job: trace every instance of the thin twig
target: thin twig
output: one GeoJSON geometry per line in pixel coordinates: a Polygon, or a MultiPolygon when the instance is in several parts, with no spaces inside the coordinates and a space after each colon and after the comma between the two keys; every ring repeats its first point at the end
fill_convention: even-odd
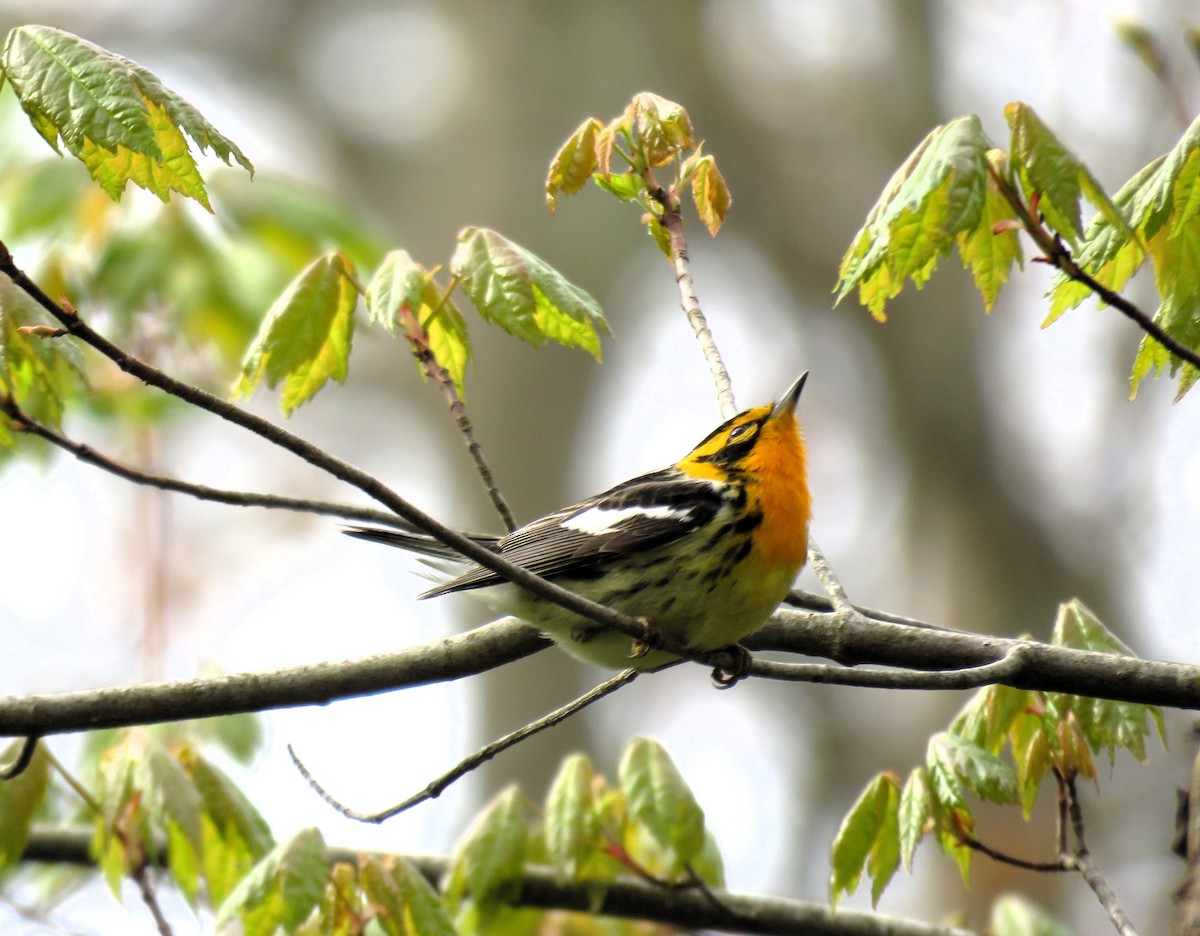
{"type": "Polygon", "coordinates": [[[0,394],[0,410],[11,419],[15,430],[37,436],[71,454],[80,460],[133,483],[191,496],[201,500],[236,506],[287,510],[335,517],[390,526],[409,526],[400,522],[395,513],[329,502],[215,488],[145,471],[126,465],[100,453],[88,445],[76,442],[38,421],[23,411],[9,395],[0,394]]]}
{"type": "MultiPolygon", "coordinates": [[[[507,531],[512,532],[517,526],[510,508],[498,487],[481,447],[475,438],[465,405],[448,371],[437,359],[431,348],[427,329],[416,318],[407,306],[402,306],[397,317],[405,331],[414,355],[425,372],[440,388],[494,508],[500,517],[507,531]]],[[[453,281],[443,297],[443,303],[454,286],[453,281]]],[[[431,314],[437,315],[436,307],[431,314]]]]}
{"type": "Polygon", "coordinates": [[[808,545],[808,564],[827,594],[834,612],[857,612],[850,601],[844,588],[827,559],[814,539],[810,535],[808,545]]]}
{"type": "MultiPolygon", "coordinates": [[[[507,580],[603,626],[644,641],[647,635],[643,622],[581,596],[543,578],[440,522],[405,500],[373,476],[333,456],[305,440],[272,423],[167,374],[122,349],[90,327],[73,308],[55,302],[16,265],[6,246],[0,241],[0,272],[67,328],[68,332],[104,355],[125,372],[169,394],[251,432],[363,492],[396,513],[403,520],[507,580]]],[[[686,659],[692,656],[688,648],[671,644],[659,636],[657,647],[686,659]]]]}
{"type": "Polygon", "coordinates": [[[662,212],[659,221],[668,234],[672,264],[681,298],[681,306],[691,325],[710,369],[716,391],[720,411],[723,419],[728,419],[737,413],[737,409],[728,372],[699,303],[690,270],[690,262],[678,197],[671,194],[658,185],[651,172],[646,170],[645,176],[650,196],[661,206],[662,212]]]}
{"type": "Polygon", "coordinates": [[[1042,862],[1032,861],[1007,854],[985,844],[959,828],[957,832],[958,840],[964,845],[998,862],[1025,869],[1038,872],[1062,872],[1074,870],[1071,865],[1061,858],[1053,861],[1042,862]]]}
{"type": "Polygon", "coordinates": [[[1023,228],[1043,252],[1043,256],[1034,258],[1057,268],[1069,279],[1085,285],[1105,303],[1116,308],[1133,321],[1148,335],[1176,357],[1200,369],[1200,353],[1180,343],[1149,315],[1123,296],[1100,283],[1076,263],[1058,233],[1049,231],[1041,220],[1035,217],[1030,208],[1004,177],[989,162],[988,171],[1001,193],[1017,215],[1023,228]]]}
{"type": "Polygon", "coordinates": [[[1078,870],[1096,895],[1116,929],[1123,936],[1137,936],[1135,928],[1105,877],[1092,860],[1085,839],[1082,813],[1076,790],[1074,774],[1064,778],[1067,796],[1067,805],[1075,843],[1073,851],[1066,859],[1074,869],[1078,870]]]}
{"type": "Polygon", "coordinates": [[[11,764],[0,767],[0,781],[8,781],[14,779],[23,773],[29,766],[32,761],[40,740],[38,736],[33,735],[23,738],[17,756],[11,764]]]}
{"type": "Polygon", "coordinates": [[[149,868],[144,862],[131,869],[131,876],[137,885],[143,902],[153,917],[156,927],[160,936],[173,936],[173,931],[168,920],[163,911],[153,888],[149,868]]]}
{"type": "Polygon", "coordinates": [[[324,801],[343,815],[361,822],[379,824],[425,801],[436,798],[453,783],[504,751],[531,736],[554,726],[631,682],[639,676],[639,670],[627,669],[565,705],[486,745],[431,782],[420,792],[385,810],[373,813],[365,813],[348,808],[325,789],[300,759],[290,744],[287,749],[297,769],[313,789],[324,801]]]}

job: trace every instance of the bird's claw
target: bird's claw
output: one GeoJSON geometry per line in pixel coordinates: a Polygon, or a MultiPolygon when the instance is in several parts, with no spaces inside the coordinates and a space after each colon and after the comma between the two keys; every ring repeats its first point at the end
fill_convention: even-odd
{"type": "Polygon", "coordinates": [[[632,642],[629,659],[634,660],[642,658],[658,645],[659,641],[658,631],[648,617],[638,617],[637,620],[642,629],[642,636],[632,642]]]}
{"type": "Polygon", "coordinates": [[[735,644],[724,649],[722,653],[732,656],[734,661],[732,667],[728,668],[721,666],[714,667],[711,678],[718,689],[726,689],[730,688],[743,679],[749,673],[753,658],[750,652],[740,644],[735,644]]]}

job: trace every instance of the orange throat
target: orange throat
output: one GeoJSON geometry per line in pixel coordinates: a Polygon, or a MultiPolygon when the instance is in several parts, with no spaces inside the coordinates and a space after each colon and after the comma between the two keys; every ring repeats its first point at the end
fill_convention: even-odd
{"type": "Polygon", "coordinates": [[[803,565],[807,555],[808,531],[811,514],[811,499],[807,481],[805,445],[795,418],[789,413],[771,421],[751,456],[750,473],[756,480],[751,496],[758,499],[765,518],[755,535],[760,554],[768,564],[792,567],[797,570],[803,565]]]}

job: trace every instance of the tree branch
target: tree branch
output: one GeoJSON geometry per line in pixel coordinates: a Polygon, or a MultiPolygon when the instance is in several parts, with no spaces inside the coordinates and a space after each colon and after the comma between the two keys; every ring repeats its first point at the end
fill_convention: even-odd
{"type": "MultiPolygon", "coordinates": [[[[328,454],[313,444],[268,421],[163,372],[117,346],[91,328],[74,309],[54,301],[16,265],[6,246],[0,241],[0,271],[64,326],[67,332],[101,353],[125,372],[154,387],[251,432],[363,492],[391,510],[405,522],[431,536],[507,580],[603,626],[645,642],[647,629],[638,620],[585,598],[551,582],[510,561],[466,535],[443,524],[406,501],[373,476],[328,454]]],[[[655,646],[683,657],[693,657],[685,647],[676,647],[660,639],[655,646]]]]}
{"type": "Polygon", "coordinates": [[[1105,303],[1115,308],[1134,322],[1149,336],[1178,358],[1200,369],[1200,353],[1182,344],[1173,337],[1149,315],[1123,296],[1100,283],[1076,263],[1059,235],[1049,230],[1002,175],[989,162],[988,171],[1000,191],[1017,215],[1021,225],[1043,252],[1043,256],[1035,259],[1055,267],[1069,279],[1085,285],[1105,303]]]}
{"type": "Polygon", "coordinates": [[[14,779],[24,772],[32,761],[40,740],[39,736],[33,735],[22,739],[16,758],[10,763],[0,767],[0,781],[6,781],[14,779]]]}
{"type": "MultiPolygon", "coordinates": [[[[682,928],[708,929],[766,936],[794,936],[797,932],[817,936],[974,936],[970,931],[944,925],[929,924],[843,908],[833,912],[827,905],[776,897],[715,891],[721,906],[715,906],[704,894],[693,891],[668,890],[639,881],[621,880],[606,883],[600,891],[592,885],[562,882],[552,869],[527,865],[514,905],[533,908],[566,910],[658,922],[682,928]]],[[[22,861],[93,866],[88,846],[93,830],[85,827],[36,826],[23,854],[22,861]]],[[[452,867],[452,858],[437,856],[404,856],[435,888],[452,867]]],[[[329,861],[357,864],[360,852],[331,846],[328,850],[329,861]]]]}
{"type": "MultiPolygon", "coordinates": [[[[517,526],[510,508],[498,487],[481,447],[475,438],[472,426],[464,404],[450,375],[437,359],[430,345],[428,333],[423,323],[419,322],[408,306],[402,306],[398,314],[398,319],[405,331],[413,354],[427,375],[441,390],[482,482],[494,507],[507,531],[512,532],[517,526]]],[[[458,278],[454,278],[443,296],[438,308],[432,310],[431,316],[435,316],[454,288],[458,278]]]]}
{"type": "Polygon", "coordinates": [[[535,734],[553,727],[597,701],[630,683],[639,675],[639,670],[627,669],[565,705],[486,745],[428,784],[424,789],[392,807],[376,813],[364,813],[347,807],[329,793],[315,778],[289,744],[288,751],[295,766],[316,793],[329,805],[346,817],[362,822],[379,824],[425,801],[436,798],[452,784],[499,754],[535,734]]]}
{"type": "Polygon", "coordinates": [[[671,260],[681,298],[681,306],[691,325],[710,369],[716,391],[720,411],[723,419],[731,418],[737,411],[728,371],[711,333],[705,316],[699,304],[690,270],[690,262],[678,197],[669,193],[658,184],[651,171],[646,169],[645,178],[649,195],[663,208],[659,221],[668,234],[671,260]]]}
{"type": "Polygon", "coordinates": [[[869,663],[927,671],[963,669],[1000,661],[1014,645],[1025,647],[1012,671],[1002,682],[1015,688],[1049,691],[1192,710],[1200,708],[1200,667],[1053,646],[1038,642],[906,626],[876,619],[848,620],[836,614],[780,608],[765,627],[743,642],[752,650],[783,650],[835,660],[848,666],[869,663]]]}
{"type": "Polygon", "coordinates": [[[23,736],[112,728],[308,705],[322,705],[334,701],[471,676],[542,650],[551,643],[528,624],[510,618],[455,636],[390,653],[344,661],[306,665],[271,671],[0,699],[0,735],[23,736]],[[57,726],[43,733],[39,725],[57,726]]]}
{"type": "Polygon", "coordinates": [[[1073,852],[1062,858],[1072,868],[1079,871],[1093,891],[1121,936],[1137,936],[1135,928],[1104,875],[1092,860],[1085,838],[1082,812],[1077,794],[1074,774],[1060,779],[1066,797],[1067,809],[1075,842],[1073,852]]]}
{"type": "Polygon", "coordinates": [[[237,506],[279,509],[337,517],[343,519],[393,526],[400,525],[395,513],[336,503],[214,488],[140,470],[105,456],[86,444],[78,443],[31,417],[18,406],[11,396],[0,394],[0,410],[12,420],[15,430],[37,436],[87,463],[133,483],[191,496],[201,500],[237,506]]]}
{"type": "MultiPolygon", "coordinates": [[[[970,688],[984,683],[979,668],[996,663],[1004,664],[982,674],[1016,688],[1059,692],[1191,710],[1200,709],[1200,668],[1051,646],[1041,643],[911,627],[878,621],[844,623],[839,615],[780,608],[766,627],[746,641],[752,649],[783,650],[836,659],[843,664],[878,664],[920,671],[906,674],[857,673],[844,667],[827,666],[810,670],[805,681],[892,686],[907,689],[970,688]]],[[[522,621],[510,617],[463,634],[378,656],[269,671],[105,689],[0,698],[0,736],[46,735],[317,704],[470,676],[534,653],[551,643],[522,621]]],[[[774,664],[756,660],[751,673],[772,679],[774,664]]],[[[793,679],[798,671],[783,670],[793,679]]]]}

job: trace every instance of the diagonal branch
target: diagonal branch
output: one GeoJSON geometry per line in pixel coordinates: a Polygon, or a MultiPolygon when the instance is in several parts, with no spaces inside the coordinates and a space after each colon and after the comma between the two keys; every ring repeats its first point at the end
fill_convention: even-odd
{"type": "MultiPolygon", "coordinates": [[[[428,331],[407,306],[402,306],[398,314],[399,322],[405,330],[413,354],[429,378],[435,382],[441,390],[482,482],[494,507],[507,531],[512,532],[517,526],[510,508],[496,483],[490,467],[474,434],[464,403],[448,371],[437,359],[430,345],[428,331]]],[[[443,305],[457,283],[456,276],[441,299],[443,305]]],[[[434,308],[430,316],[438,315],[438,308],[434,308]]]]}
{"type": "Polygon", "coordinates": [[[737,409],[728,372],[699,303],[691,274],[687,243],[683,229],[683,221],[678,197],[659,186],[648,168],[645,177],[648,193],[661,207],[662,211],[659,222],[668,233],[670,256],[681,298],[681,306],[691,325],[710,369],[715,387],[720,411],[724,420],[736,415],[737,409]]]}
{"type": "MultiPolygon", "coordinates": [[[[91,328],[74,309],[54,301],[16,265],[6,246],[0,241],[0,271],[65,327],[67,333],[100,352],[125,372],[169,394],[251,432],[363,492],[392,511],[403,520],[507,580],[603,626],[644,642],[647,630],[640,621],[592,601],[551,582],[510,561],[458,531],[446,526],[405,500],[373,476],[329,454],[313,444],[264,419],[171,376],[122,349],[91,328]]],[[[692,656],[685,647],[675,647],[660,639],[655,646],[685,658],[692,656]]]]}
{"type": "Polygon", "coordinates": [[[399,525],[396,515],[389,512],[336,503],[250,492],[233,491],[196,484],[134,468],[103,455],[88,445],[76,442],[33,418],[23,411],[9,395],[0,395],[0,410],[11,419],[16,430],[40,437],[51,444],[73,455],[82,462],[92,465],[130,482],[172,492],[185,494],[202,500],[237,506],[279,509],[337,517],[344,519],[393,526],[399,525]]]}
{"type": "Polygon", "coordinates": [[[1076,789],[1076,779],[1074,775],[1063,777],[1056,772],[1060,787],[1060,796],[1064,796],[1074,839],[1074,848],[1070,854],[1061,857],[1073,870],[1078,870],[1097,897],[1120,936],[1137,936],[1134,926],[1105,877],[1091,858],[1090,851],[1086,843],[1083,816],[1076,789]]]}
{"type": "Polygon", "coordinates": [[[364,813],[347,807],[329,793],[315,778],[289,744],[288,751],[293,763],[315,792],[329,805],[348,818],[363,822],[379,824],[425,801],[436,798],[451,785],[499,754],[535,734],[553,727],[599,700],[632,682],[640,673],[634,669],[627,669],[565,705],[484,746],[429,783],[423,790],[387,809],[374,813],[364,813]]]}
{"type": "Polygon", "coordinates": [[[1103,285],[1078,265],[1058,234],[1050,231],[1002,175],[988,162],[988,172],[1007,202],[1017,215],[1021,225],[1043,252],[1043,256],[1034,258],[1058,269],[1067,277],[1086,286],[1105,303],[1115,308],[1138,325],[1145,333],[1178,358],[1200,369],[1200,353],[1180,343],[1149,315],[1125,297],[1103,285]]]}

